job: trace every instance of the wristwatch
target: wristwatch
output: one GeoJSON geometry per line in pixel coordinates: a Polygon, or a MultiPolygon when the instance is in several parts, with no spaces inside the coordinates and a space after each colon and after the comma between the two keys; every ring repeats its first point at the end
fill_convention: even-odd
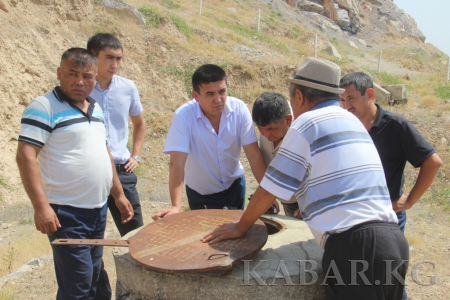
{"type": "Polygon", "coordinates": [[[138,156],[132,156],[130,157],[134,159],[139,163],[141,162],[141,158],[138,156]]]}

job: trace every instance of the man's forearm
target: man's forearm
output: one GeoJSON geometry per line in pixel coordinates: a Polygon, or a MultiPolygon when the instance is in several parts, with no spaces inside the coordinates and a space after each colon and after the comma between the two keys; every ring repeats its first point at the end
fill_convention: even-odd
{"type": "Polygon", "coordinates": [[[259,186],[256,191],[252,198],[252,201],[250,201],[248,206],[240,220],[238,224],[238,227],[241,232],[244,233],[249,230],[252,225],[260,218],[275,201],[276,197],[260,186],[259,186]]]}
{"type": "Polygon", "coordinates": [[[247,158],[249,162],[252,172],[254,176],[258,182],[259,183],[261,182],[267,169],[267,166],[265,162],[261,151],[256,142],[251,144],[250,144],[243,147],[247,158]]]}
{"type": "Polygon", "coordinates": [[[249,161],[251,168],[252,172],[258,183],[260,183],[262,180],[267,169],[267,165],[266,164],[262,158],[262,155],[260,160],[257,160],[252,163],[249,161]]]}
{"type": "Polygon", "coordinates": [[[411,206],[415,204],[422,196],[431,185],[439,169],[442,164],[442,161],[436,152],[429,157],[423,161],[421,166],[417,180],[408,197],[408,202],[411,206]]]}
{"type": "Polygon", "coordinates": [[[170,196],[172,204],[172,207],[176,207],[180,209],[181,209],[182,197],[182,193],[184,185],[184,169],[180,170],[177,166],[172,165],[170,166],[169,175],[169,186],[170,196]]]}
{"type": "Polygon", "coordinates": [[[132,156],[141,156],[141,153],[143,146],[145,135],[145,124],[143,121],[141,125],[140,123],[139,125],[134,127],[133,134],[133,143],[132,156]]]}
{"type": "Polygon", "coordinates": [[[111,154],[110,153],[108,149],[108,154],[109,154],[112,166],[113,178],[113,185],[110,192],[114,199],[118,199],[120,197],[124,196],[124,194],[122,186],[118,177],[117,171],[116,170],[114,161],[111,154]]]}

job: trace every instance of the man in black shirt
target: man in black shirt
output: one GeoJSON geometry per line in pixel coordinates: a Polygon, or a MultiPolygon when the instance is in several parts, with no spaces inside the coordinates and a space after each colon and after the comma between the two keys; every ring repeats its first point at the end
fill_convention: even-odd
{"type": "Polygon", "coordinates": [[[341,106],[351,112],[358,117],[368,131],[379,153],[384,170],[393,208],[398,216],[400,229],[404,232],[406,220],[406,210],[413,206],[431,185],[442,162],[435,150],[412,124],[403,116],[385,110],[373,101],[374,95],[373,82],[367,74],[360,72],[356,72],[344,76],[340,82],[340,87],[346,90],[341,96],[341,106]],[[407,160],[416,168],[420,167],[418,178],[409,195],[403,194],[404,176],[404,170],[407,160]]]}
{"type": "MultiPolygon", "coordinates": [[[[340,82],[340,87],[346,90],[341,96],[341,106],[359,118],[369,133],[377,149],[382,163],[393,208],[397,214],[399,227],[403,234],[406,222],[406,210],[413,206],[431,185],[442,162],[435,150],[412,124],[403,116],[385,110],[379,105],[373,102],[374,95],[373,82],[367,74],[360,72],[356,72],[344,76],[340,82]],[[404,177],[404,169],[406,165],[406,161],[410,162],[415,168],[420,167],[419,175],[408,196],[403,193],[404,177]]],[[[401,300],[407,299],[406,289],[401,300]]]]}

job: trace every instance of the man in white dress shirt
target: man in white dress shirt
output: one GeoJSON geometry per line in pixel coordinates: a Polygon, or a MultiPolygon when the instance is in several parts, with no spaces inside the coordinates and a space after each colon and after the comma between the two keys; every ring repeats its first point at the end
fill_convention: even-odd
{"type": "Polygon", "coordinates": [[[164,153],[170,154],[169,187],[172,207],[161,211],[152,217],[155,220],[181,211],[182,191],[185,181],[188,200],[191,210],[200,209],[221,209],[225,207],[233,209],[244,209],[245,200],[245,183],[244,170],[240,161],[241,147],[243,148],[253,173],[258,182],[262,179],[267,167],[257,143],[257,139],[250,112],[244,102],[227,94],[227,83],[225,71],[217,65],[207,64],[197,68],[192,77],[193,93],[194,99],[188,102],[176,110],[167,138],[164,153]]]}

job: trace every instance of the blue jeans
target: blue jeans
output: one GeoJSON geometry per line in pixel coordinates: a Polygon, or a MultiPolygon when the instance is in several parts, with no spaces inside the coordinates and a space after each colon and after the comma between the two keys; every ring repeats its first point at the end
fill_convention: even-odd
{"type": "Polygon", "coordinates": [[[398,219],[398,225],[402,233],[404,233],[406,222],[407,217],[406,216],[406,211],[401,211],[397,213],[396,212],[398,219]]]}
{"type": "MultiPolygon", "coordinates": [[[[398,225],[400,230],[404,235],[404,233],[406,222],[407,217],[406,216],[406,211],[401,211],[397,213],[398,221],[398,225]]],[[[406,290],[405,288],[403,295],[402,300],[407,300],[407,295],[406,290]]]]}
{"type": "MultiPolygon", "coordinates": [[[[77,245],[69,246],[57,246],[52,246],[56,277],[58,285],[57,300],[90,300],[95,298],[98,279],[102,262],[103,246],[81,246],[77,245]]],[[[86,209],[71,207],[73,206],[50,204],[59,219],[61,226],[52,236],[48,236],[50,241],[63,238],[70,239],[103,239],[106,225],[107,211],[107,205],[96,209],[86,209]]]]}
{"type": "Polygon", "coordinates": [[[223,209],[225,205],[227,207],[231,207],[235,209],[244,210],[245,201],[246,183],[245,176],[240,176],[242,177],[237,178],[228,189],[217,193],[206,195],[202,195],[190,188],[186,184],[186,192],[188,200],[189,205],[191,210],[203,209],[207,208],[208,209],[223,209]]]}

